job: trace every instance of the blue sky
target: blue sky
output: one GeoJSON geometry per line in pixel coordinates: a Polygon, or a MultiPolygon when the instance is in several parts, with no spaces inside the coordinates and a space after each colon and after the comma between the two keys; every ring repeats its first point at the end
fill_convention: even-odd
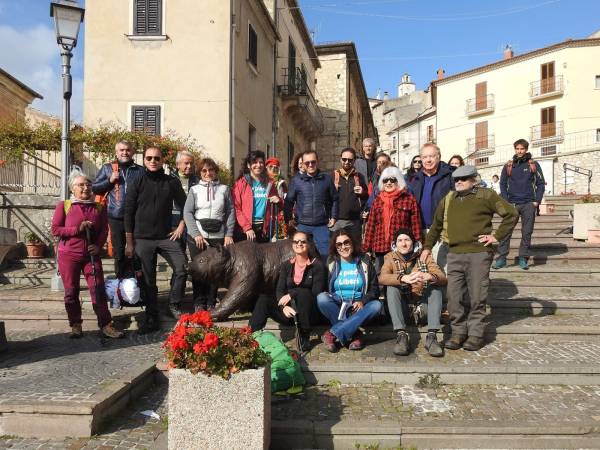
{"type": "MultiPolygon", "coordinates": [[[[435,76],[437,68],[443,67],[448,75],[501,59],[504,46],[509,43],[518,54],[570,38],[586,37],[600,28],[600,0],[348,0],[299,0],[309,28],[315,32],[316,42],[350,40],[356,43],[369,96],[374,96],[378,88],[395,94],[397,83],[404,72],[410,73],[420,89],[425,88],[435,76]]],[[[50,0],[0,0],[0,67],[20,79],[45,97],[43,101],[35,100],[33,107],[59,116],[61,108],[60,58],[49,13],[50,0]]],[[[74,91],[72,106],[74,120],[80,120],[82,115],[83,57],[83,31],[73,59],[74,91]]]]}

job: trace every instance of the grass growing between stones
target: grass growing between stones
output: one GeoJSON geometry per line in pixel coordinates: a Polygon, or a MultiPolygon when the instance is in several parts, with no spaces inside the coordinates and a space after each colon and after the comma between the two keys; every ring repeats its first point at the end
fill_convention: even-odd
{"type": "Polygon", "coordinates": [[[439,374],[427,374],[418,378],[416,386],[420,388],[428,388],[436,390],[443,386],[443,382],[442,382],[439,374]]]}

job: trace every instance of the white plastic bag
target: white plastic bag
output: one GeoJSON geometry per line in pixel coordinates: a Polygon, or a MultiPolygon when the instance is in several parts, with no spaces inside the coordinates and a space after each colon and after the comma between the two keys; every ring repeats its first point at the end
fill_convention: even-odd
{"type": "Polygon", "coordinates": [[[119,308],[122,302],[132,305],[136,305],[140,300],[140,290],[134,277],[121,280],[115,279],[109,279],[105,281],[105,289],[107,297],[111,302],[111,308],[119,308]]]}

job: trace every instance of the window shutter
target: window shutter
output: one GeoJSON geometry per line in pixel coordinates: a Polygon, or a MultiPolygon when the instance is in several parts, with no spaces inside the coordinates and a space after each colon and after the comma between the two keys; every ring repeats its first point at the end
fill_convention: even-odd
{"type": "Polygon", "coordinates": [[[160,135],[160,106],[132,106],[132,131],[143,132],[149,135],[160,135]]]}
{"type": "Polygon", "coordinates": [[[487,82],[484,81],[476,84],[475,89],[476,87],[476,110],[478,111],[487,108],[487,82]]]}
{"type": "Polygon", "coordinates": [[[162,0],[134,0],[134,34],[139,35],[160,35],[162,31],[161,27],[162,17],[162,0]]]}
{"type": "Polygon", "coordinates": [[[476,131],[475,150],[485,149],[489,148],[488,147],[488,121],[483,121],[485,122],[480,122],[476,123],[476,131]]]}

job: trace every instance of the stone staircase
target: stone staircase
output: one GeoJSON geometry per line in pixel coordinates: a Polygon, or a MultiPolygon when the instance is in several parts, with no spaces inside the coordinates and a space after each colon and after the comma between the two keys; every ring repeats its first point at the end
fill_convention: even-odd
{"type": "MultiPolygon", "coordinates": [[[[273,400],[272,448],[519,448],[600,448],[600,252],[598,247],[575,241],[563,231],[573,223],[568,214],[574,198],[557,197],[546,200],[556,205],[555,213],[537,218],[533,242],[534,259],[528,272],[513,264],[499,271],[492,271],[486,337],[488,345],[478,352],[447,351],[444,358],[430,358],[422,348],[426,329],[410,329],[412,347],[417,349],[407,357],[395,357],[392,352],[394,334],[389,324],[367,327],[367,347],[361,352],[341,351],[332,355],[323,349],[317,336],[326,329],[322,326],[314,328],[312,350],[300,359],[307,379],[312,384],[301,397],[273,400]]],[[[29,329],[41,333],[60,333],[68,330],[61,295],[48,292],[49,281],[55,267],[52,260],[25,260],[10,266],[0,277],[0,318],[5,324],[10,339],[29,329]]],[[[140,308],[114,310],[115,320],[122,328],[136,329],[140,308]]],[[[148,388],[148,376],[140,375],[143,364],[137,372],[124,375],[131,392],[148,388]]],[[[95,319],[88,295],[83,293],[84,329],[95,329],[95,319]]],[[[293,346],[293,329],[269,322],[267,327],[293,346]]],[[[170,273],[165,263],[161,261],[158,274],[164,298],[170,273]]],[[[511,258],[516,255],[521,228],[517,224],[511,244],[511,258]]],[[[226,324],[245,326],[248,316],[240,314],[226,324]]],[[[114,393],[113,410],[123,403],[123,395],[114,393]]],[[[101,411],[108,411],[112,396],[104,396],[101,411]]],[[[7,414],[0,395],[0,435],[2,431],[2,414],[7,414]]],[[[105,273],[111,273],[112,263],[106,260],[105,273]]],[[[174,322],[163,316],[164,327],[174,322]]],[[[2,365],[0,360],[0,392],[2,388],[2,365]]],[[[155,365],[151,359],[146,365],[146,371],[155,365]]],[[[158,373],[164,372],[164,365],[159,364],[158,373]]]]}

